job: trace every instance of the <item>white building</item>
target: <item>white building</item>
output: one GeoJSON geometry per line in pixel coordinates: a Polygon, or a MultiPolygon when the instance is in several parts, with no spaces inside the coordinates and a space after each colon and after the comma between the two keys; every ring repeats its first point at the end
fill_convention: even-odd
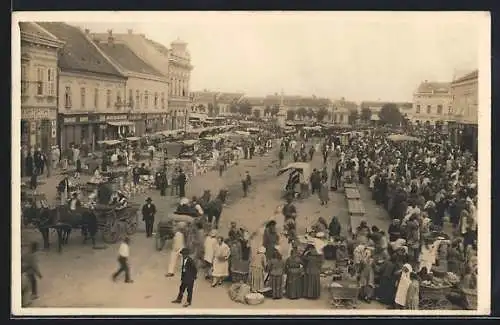
{"type": "Polygon", "coordinates": [[[445,124],[451,112],[451,97],[450,82],[431,82],[427,81],[422,82],[413,94],[413,105],[412,110],[408,114],[409,119],[414,123],[436,125],[436,122],[445,124]]]}

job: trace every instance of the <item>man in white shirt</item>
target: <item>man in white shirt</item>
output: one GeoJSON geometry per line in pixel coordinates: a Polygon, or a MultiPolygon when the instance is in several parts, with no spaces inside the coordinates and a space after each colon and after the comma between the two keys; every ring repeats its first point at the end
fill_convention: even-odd
{"type": "Polygon", "coordinates": [[[170,255],[170,259],[167,272],[166,277],[170,277],[174,276],[175,271],[180,254],[181,250],[185,247],[185,241],[183,229],[186,223],[180,222],[177,224],[177,228],[173,238],[172,249],[170,255]]]}
{"type": "Polygon", "coordinates": [[[115,281],[118,276],[123,272],[125,272],[125,283],[133,283],[133,280],[130,279],[130,270],[128,262],[130,251],[129,247],[130,239],[127,237],[125,237],[120,245],[119,250],[118,263],[119,261],[119,268],[112,276],[113,281],[115,281]]]}

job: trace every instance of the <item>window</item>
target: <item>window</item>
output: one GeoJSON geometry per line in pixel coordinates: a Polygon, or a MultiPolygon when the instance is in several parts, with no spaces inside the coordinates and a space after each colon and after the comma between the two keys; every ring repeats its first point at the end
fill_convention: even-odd
{"type": "Polygon", "coordinates": [[[44,93],[44,88],[43,90],[44,84],[44,70],[42,67],[38,67],[37,70],[37,95],[43,95],[44,93]]]}
{"type": "Polygon", "coordinates": [[[21,67],[21,94],[24,95],[28,90],[28,69],[28,65],[26,64],[22,64],[21,67]]]}
{"type": "Polygon", "coordinates": [[[416,105],[416,113],[419,114],[420,114],[421,110],[421,106],[420,105],[416,105]]]}
{"type": "Polygon", "coordinates": [[[135,104],[138,109],[139,107],[140,99],[140,95],[139,90],[136,90],[136,102],[135,104]]]}
{"type": "Polygon", "coordinates": [[[98,88],[95,88],[94,91],[94,107],[97,111],[97,109],[99,105],[99,92],[98,88]]]}
{"type": "Polygon", "coordinates": [[[443,112],[443,107],[442,105],[438,105],[437,108],[437,114],[441,115],[443,112]]]}
{"type": "Polygon", "coordinates": [[[452,106],[450,106],[452,105],[448,106],[448,114],[450,114],[450,116],[453,112],[452,106]]]}
{"type": "Polygon", "coordinates": [[[70,109],[72,106],[71,89],[69,86],[66,86],[65,89],[65,95],[64,100],[65,98],[64,104],[65,102],[65,108],[70,109]]]}
{"type": "Polygon", "coordinates": [[[81,102],[81,107],[82,109],[85,108],[86,97],[85,88],[82,87],[80,90],[81,102]]]}
{"type": "Polygon", "coordinates": [[[133,90],[130,89],[129,91],[128,100],[129,107],[131,107],[132,109],[133,105],[133,90]]]}
{"type": "Polygon", "coordinates": [[[154,95],[154,108],[157,109],[158,107],[158,93],[155,92],[154,95]]]}
{"type": "Polygon", "coordinates": [[[56,86],[55,81],[55,69],[51,68],[50,67],[47,71],[47,79],[48,91],[48,95],[51,96],[55,97],[55,90],[56,86]]]}
{"type": "Polygon", "coordinates": [[[106,95],[106,108],[111,108],[111,90],[108,89],[106,95]]]}
{"type": "Polygon", "coordinates": [[[161,108],[164,109],[165,109],[165,97],[163,91],[161,94],[161,108]]]}
{"type": "Polygon", "coordinates": [[[173,93],[174,84],[173,82],[173,78],[170,78],[170,84],[169,91],[169,95],[172,95],[173,93]]]}
{"type": "Polygon", "coordinates": [[[431,105],[427,105],[427,114],[431,114],[431,105]]]}
{"type": "Polygon", "coordinates": [[[144,94],[144,108],[147,109],[148,109],[148,103],[149,105],[148,101],[149,97],[148,91],[145,91],[144,94]]]}
{"type": "Polygon", "coordinates": [[[119,108],[122,103],[121,94],[121,92],[119,91],[117,91],[116,98],[116,107],[119,108]]]}

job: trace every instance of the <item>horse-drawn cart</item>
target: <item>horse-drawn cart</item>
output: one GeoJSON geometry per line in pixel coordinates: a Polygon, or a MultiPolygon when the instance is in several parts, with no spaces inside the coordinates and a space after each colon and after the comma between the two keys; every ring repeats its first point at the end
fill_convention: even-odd
{"type": "Polygon", "coordinates": [[[138,224],[138,212],[139,208],[138,205],[130,205],[120,210],[116,210],[115,206],[109,205],[98,205],[95,210],[96,211],[97,223],[98,228],[102,233],[102,237],[104,242],[109,244],[116,243],[124,234],[131,235],[136,232],[138,224]]]}
{"type": "Polygon", "coordinates": [[[166,218],[159,221],[157,225],[155,245],[157,250],[160,251],[162,250],[167,240],[171,240],[174,236],[177,224],[181,222],[185,223],[186,227],[184,233],[186,241],[189,244],[191,241],[187,238],[196,232],[195,222],[196,218],[194,218],[188,215],[176,214],[171,214],[166,218]]]}

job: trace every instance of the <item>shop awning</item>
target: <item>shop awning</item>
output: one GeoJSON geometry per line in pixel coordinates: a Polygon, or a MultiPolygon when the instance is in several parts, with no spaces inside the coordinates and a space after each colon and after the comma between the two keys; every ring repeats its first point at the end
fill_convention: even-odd
{"type": "Polygon", "coordinates": [[[109,125],[114,126],[129,126],[134,125],[134,123],[130,121],[111,121],[106,123],[109,125]]]}

